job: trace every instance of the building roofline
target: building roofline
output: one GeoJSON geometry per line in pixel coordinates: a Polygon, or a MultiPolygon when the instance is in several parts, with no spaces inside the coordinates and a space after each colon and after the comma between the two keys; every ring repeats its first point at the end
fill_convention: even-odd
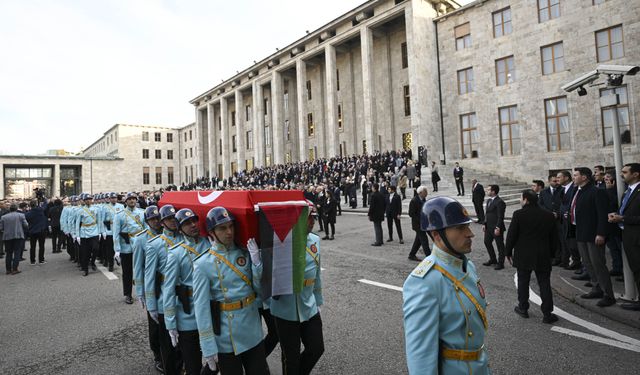
{"type": "Polygon", "coordinates": [[[79,161],[90,160],[106,160],[110,161],[123,160],[125,159],[118,157],[92,157],[76,155],[59,156],[51,155],[0,155],[0,159],[6,158],[7,159],[44,159],[67,160],[75,160],[79,161]]]}
{"type": "Polygon", "coordinates": [[[490,0],[475,0],[463,6],[459,6],[459,7],[452,11],[435,18],[434,21],[435,22],[443,21],[448,18],[464,11],[473,7],[477,7],[482,5],[487,2],[492,1],[490,0]]]}

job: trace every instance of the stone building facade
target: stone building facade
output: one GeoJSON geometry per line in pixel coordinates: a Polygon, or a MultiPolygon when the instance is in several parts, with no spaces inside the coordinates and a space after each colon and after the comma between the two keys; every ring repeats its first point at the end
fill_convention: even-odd
{"type": "Polygon", "coordinates": [[[640,5],[622,0],[478,0],[461,8],[455,1],[423,0],[371,0],[294,42],[191,100],[195,108],[197,141],[196,176],[228,176],[233,172],[251,167],[384,150],[411,148],[416,156],[419,146],[425,147],[429,159],[449,163],[457,160],[473,168],[521,179],[539,178],[554,170],[592,164],[613,165],[610,127],[617,109],[622,127],[625,160],[639,160],[638,133],[636,126],[638,87],[633,77],[625,77],[625,85],[617,90],[622,101],[616,110],[599,108],[599,96],[611,93],[599,87],[589,88],[587,97],[561,91],[561,86],[600,64],[639,65],[640,49],[637,44],[640,28],[640,5]]]}

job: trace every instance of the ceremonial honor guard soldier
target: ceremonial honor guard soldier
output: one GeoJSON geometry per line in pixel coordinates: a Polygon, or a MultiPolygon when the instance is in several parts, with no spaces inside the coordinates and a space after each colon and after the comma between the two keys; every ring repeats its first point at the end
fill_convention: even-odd
{"type": "Polygon", "coordinates": [[[70,213],[74,210],[75,204],[75,196],[70,196],[68,199],[68,203],[64,206],[61,214],[60,221],[61,229],[65,236],[67,253],[70,255],[69,261],[75,261],[73,249],[72,250],[74,240],[71,236],[70,219],[72,214],[70,213]]]}
{"type": "Polygon", "coordinates": [[[311,232],[318,214],[314,206],[310,206],[310,214],[308,218],[307,225],[306,262],[304,274],[304,287],[301,293],[296,293],[288,295],[282,295],[272,298],[270,303],[271,313],[274,318],[278,336],[282,350],[283,374],[309,374],[324,352],[322,324],[320,313],[320,307],[323,303],[320,260],[320,237],[316,234],[311,232]],[[300,353],[301,342],[304,343],[304,351],[300,353]]]}
{"type": "Polygon", "coordinates": [[[421,226],[429,235],[433,241],[432,253],[417,266],[404,283],[403,290],[403,304],[406,353],[409,374],[490,374],[487,354],[484,347],[484,340],[488,325],[485,311],[486,307],[485,295],[474,265],[465,255],[471,251],[473,233],[470,228],[471,219],[461,204],[450,197],[438,197],[427,201],[422,208],[421,226]]]}
{"type": "Polygon", "coordinates": [[[82,194],[84,204],[77,212],[76,228],[77,240],[81,247],[80,254],[80,262],[84,277],[88,275],[89,261],[93,270],[96,270],[95,260],[98,252],[98,238],[100,234],[100,227],[98,219],[99,212],[97,208],[92,206],[93,198],[90,194],[82,194]]]}
{"type": "Polygon", "coordinates": [[[133,304],[132,293],[133,265],[133,259],[131,242],[131,238],[146,228],[143,223],[144,211],[136,207],[137,197],[135,193],[128,193],[125,200],[126,208],[121,211],[115,216],[113,225],[114,247],[115,252],[114,259],[117,262],[121,261],[122,267],[123,293],[127,304],[133,304]]]}
{"type": "Polygon", "coordinates": [[[194,302],[201,350],[208,367],[215,371],[219,364],[221,373],[228,375],[243,374],[252,375],[269,373],[263,343],[263,334],[261,320],[258,310],[260,303],[256,298],[260,290],[260,281],[262,274],[262,263],[257,245],[253,239],[248,241],[249,254],[234,243],[234,219],[224,207],[214,207],[207,214],[207,231],[214,241],[209,250],[196,259],[194,266],[194,302]]]}
{"type": "Polygon", "coordinates": [[[103,233],[104,243],[104,251],[105,265],[108,266],[109,271],[113,271],[114,263],[114,251],[113,228],[114,217],[125,208],[122,204],[117,202],[117,195],[114,191],[105,195],[108,195],[107,202],[104,203],[102,209],[102,219],[104,231],[103,233]]]}
{"type": "Polygon", "coordinates": [[[183,235],[183,241],[169,249],[165,272],[165,279],[163,291],[164,315],[165,325],[174,347],[179,346],[187,375],[199,375],[202,367],[202,354],[200,348],[197,325],[193,303],[193,272],[194,262],[197,257],[208,250],[210,243],[206,237],[200,237],[199,232],[198,217],[189,209],[181,209],[176,213],[179,229],[183,235]]]}

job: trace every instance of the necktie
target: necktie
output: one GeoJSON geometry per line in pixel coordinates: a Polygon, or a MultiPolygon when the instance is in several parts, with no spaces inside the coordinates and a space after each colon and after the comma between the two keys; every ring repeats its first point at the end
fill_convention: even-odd
{"type": "Polygon", "coordinates": [[[631,195],[632,191],[630,186],[625,192],[624,196],[621,203],[620,210],[619,208],[620,215],[623,215],[624,211],[625,210],[631,195]]]}

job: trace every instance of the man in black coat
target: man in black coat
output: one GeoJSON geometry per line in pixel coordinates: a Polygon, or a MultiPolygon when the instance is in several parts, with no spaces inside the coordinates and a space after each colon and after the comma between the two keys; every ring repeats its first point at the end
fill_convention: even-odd
{"type": "Polygon", "coordinates": [[[489,199],[487,200],[486,207],[485,223],[483,227],[484,235],[484,243],[487,249],[490,259],[482,265],[488,266],[495,265],[496,270],[504,269],[504,233],[506,229],[504,222],[504,217],[506,209],[506,203],[498,196],[499,190],[499,185],[490,185],[489,192],[489,199]],[[497,260],[493,245],[494,240],[498,249],[498,257],[497,260]]]}
{"type": "Polygon", "coordinates": [[[385,201],[383,196],[380,192],[378,183],[374,183],[372,187],[372,191],[370,199],[368,214],[369,220],[374,223],[375,241],[371,246],[380,246],[383,244],[382,237],[382,221],[384,221],[385,209],[385,201]]]}
{"type": "Polygon", "coordinates": [[[453,172],[454,179],[456,183],[456,187],[458,192],[457,196],[464,196],[464,187],[463,178],[464,172],[462,167],[460,167],[458,162],[456,162],[455,165],[453,172]]]}
{"type": "Polygon", "coordinates": [[[485,214],[483,206],[485,195],[485,193],[483,185],[479,184],[477,180],[473,178],[472,183],[472,200],[477,217],[477,221],[479,224],[483,224],[485,220],[485,214]]]}
{"type": "Polygon", "coordinates": [[[575,234],[575,226],[569,221],[569,211],[572,200],[577,187],[573,184],[571,172],[564,170],[557,173],[557,177],[561,194],[560,214],[562,230],[560,240],[562,249],[561,264],[565,269],[572,270],[578,270],[582,269],[582,261],[579,253],[577,249],[575,234]]]}
{"type": "Polygon", "coordinates": [[[560,234],[562,231],[562,226],[560,218],[560,207],[562,199],[562,194],[563,190],[562,187],[558,186],[557,177],[551,174],[548,178],[548,186],[541,191],[538,196],[539,200],[538,205],[543,208],[552,213],[554,217],[554,221],[558,234],[558,242],[552,263],[553,266],[561,265],[562,261],[561,259],[562,253],[561,254],[560,234]]]}
{"type": "Polygon", "coordinates": [[[596,304],[600,307],[612,306],[616,302],[611,283],[609,272],[606,266],[605,249],[605,242],[610,230],[607,222],[608,208],[608,197],[605,190],[597,188],[593,183],[591,169],[583,167],[574,169],[574,184],[579,187],[572,200],[569,213],[569,221],[575,225],[577,246],[583,262],[590,277],[592,288],[590,292],[582,295],[581,298],[588,299],[600,299],[596,304]]]}
{"type": "Polygon", "coordinates": [[[543,323],[553,323],[559,319],[553,312],[553,302],[550,282],[551,260],[555,253],[558,242],[558,234],[553,214],[538,206],[538,195],[532,190],[524,190],[521,199],[522,209],[515,211],[507,234],[505,255],[517,270],[518,286],[518,304],[514,310],[520,316],[528,319],[529,299],[529,288],[531,272],[535,273],[542,301],[543,323]],[[513,262],[510,260],[513,253],[513,262]]]}
{"type": "Polygon", "coordinates": [[[408,213],[411,218],[412,228],[416,235],[411,249],[409,254],[408,259],[416,261],[420,260],[416,255],[421,245],[425,256],[429,256],[431,252],[429,246],[429,244],[426,232],[422,231],[420,220],[422,207],[426,201],[426,198],[428,194],[428,190],[426,186],[419,186],[416,190],[416,194],[411,200],[409,206],[409,211],[408,213]]]}
{"type": "MultiPolygon", "coordinates": [[[[622,175],[628,186],[617,213],[610,213],[608,216],[610,223],[617,223],[622,230],[622,238],[623,246],[628,262],[633,275],[636,286],[640,291],[640,163],[629,163],[624,166],[622,170],[622,175]]],[[[640,302],[622,303],[621,308],[631,310],[640,311],[640,302]]]]}
{"type": "Polygon", "coordinates": [[[396,193],[397,189],[396,186],[389,186],[389,195],[387,201],[385,213],[388,226],[389,236],[387,242],[393,241],[393,226],[395,222],[395,224],[400,244],[404,244],[401,225],[400,218],[402,211],[402,200],[400,196],[396,193]]]}

